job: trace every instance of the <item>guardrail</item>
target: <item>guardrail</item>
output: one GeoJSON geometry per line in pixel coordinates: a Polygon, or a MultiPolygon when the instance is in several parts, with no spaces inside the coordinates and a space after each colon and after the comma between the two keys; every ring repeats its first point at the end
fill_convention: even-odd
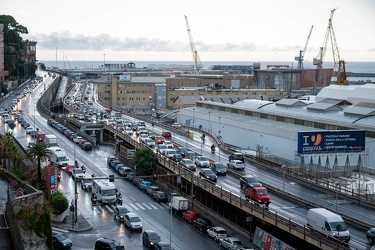
{"type": "MultiPolygon", "coordinates": [[[[186,181],[191,182],[197,187],[229,203],[247,213],[257,217],[273,225],[310,243],[323,249],[349,249],[348,245],[332,238],[328,238],[320,234],[317,234],[308,229],[305,225],[301,225],[288,218],[278,215],[278,213],[269,210],[264,207],[260,207],[255,204],[248,202],[246,198],[237,195],[213,183],[194,175],[191,171],[184,169],[179,165],[173,161],[162,155],[156,153],[160,164],[172,172],[180,174],[186,181]]],[[[114,128],[108,125],[104,125],[105,128],[134,146],[135,148],[140,149],[148,148],[146,145],[137,141],[132,137],[124,133],[120,133],[114,128]]]]}

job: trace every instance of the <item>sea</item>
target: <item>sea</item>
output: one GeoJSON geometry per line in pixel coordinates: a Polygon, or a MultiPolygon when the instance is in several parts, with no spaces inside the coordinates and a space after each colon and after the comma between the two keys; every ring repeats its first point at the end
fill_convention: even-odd
{"type": "MultiPolygon", "coordinates": [[[[102,61],[37,61],[40,63],[44,63],[47,68],[51,68],[78,69],[93,69],[102,67],[104,62],[102,61]]],[[[206,61],[202,63],[204,68],[209,69],[213,65],[251,65],[254,63],[260,63],[262,69],[266,69],[268,65],[288,65],[290,68],[297,67],[297,61],[206,61]]],[[[345,66],[346,68],[346,72],[375,74],[375,62],[360,62],[346,62],[345,66]]],[[[136,64],[136,68],[142,68],[147,67],[152,64],[165,64],[188,65],[194,64],[190,61],[107,61],[104,63],[125,64],[132,62],[136,64]]],[[[375,77],[350,77],[347,79],[351,82],[370,82],[375,83],[375,77]]],[[[309,69],[314,69],[317,67],[310,61],[304,61],[304,68],[309,69]]],[[[333,68],[333,62],[324,62],[323,68],[333,68]]]]}

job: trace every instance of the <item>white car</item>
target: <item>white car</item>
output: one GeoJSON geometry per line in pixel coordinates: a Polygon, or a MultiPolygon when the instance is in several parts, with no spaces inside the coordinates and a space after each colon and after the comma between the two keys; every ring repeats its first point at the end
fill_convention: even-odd
{"type": "Polygon", "coordinates": [[[167,149],[168,149],[166,145],[162,144],[158,144],[156,148],[156,151],[161,154],[165,155],[167,151],[167,149]]]}
{"type": "Polygon", "coordinates": [[[79,143],[79,140],[80,142],[83,138],[81,136],[77,136],[73,138],[73,142],[75,143],[79,143]]]}
{"type": "Polygon", "coordinates": [[[26,134],[31,134],[31,133],[33,130],[33,128],[29,127],[27,127],[26,130],[26,134]]]}
{"type": "Polygon", "coordinates": [[[140,142],[145,143],[145,140],[150,138],[148,136],[147,134],[141,134],[139,138],[140,142]]]}
{"type": "Polygon", "coordinates": [[[127,226],[132,230],[142,230],[142,224],[140,218],[134,213],[126,213],[124,217],[124,222],[126,226],[127,226]]]}
{"type": "Polygon", "coordinates": [[[234,169],[235,170],[243,170],[245,167],[244,163],[240,160],[231,160],[227,163],[227,167],[230,168],[234,169]]]}
{"type": "Polygon", "coordinates": [[[171,125],[173,126],[171,127],[176,128],[181,128],[181,124],[177,123],[175,123],[171,125]]]}
{"type": "Polygon", "coordinates": [[[167,146],[167,148],[174,149],[174,144],[170,141],[166,140],[166,142],[165,140],[163,144],[167,146]]]}
{"type": "Polygon", "coordinates": [[[151,139],[151,138],[148,138],[144,139],[144,142],[147,146],[152,148],[155,147],[155,143],[154,140],[151,139]]]}
{"type": "Polygon", "coordinates": [[[177,154],[176,150],[172,149],[166,149],[166,151],[165,156],[171,159],[173,158],[173,155],[177,154]]]}
{"type": "Polygon", "coordinates": [[[131,128],[132,127],[126,127],[125,129],[125,133],[129,135],[133,135],[134,132],[133,131],[131,128]]]}
{"type": "Polygon", "coordinates": [[[202,168],[206,167],[208,168],[210,163],[208,159],[206,157],[202,156],[198,156],[195,160],[196,167],[197,166],[202,168]]]}
{"type": "Polygon", "coordinates": [[[72,173],[72,177],[75,179],[82,179],[86,176],[85,175],[82,169],[80,168],[77,168],[73,169],[72,173]]]}
{"type": "Polygon", "coordinates": [[[209,237],[213,238],[215,241],[219,241],[219,240],[227,237],[227,233],[225,229],[221,227],[214,227],[207,229],[207,233],[209,237]]]}

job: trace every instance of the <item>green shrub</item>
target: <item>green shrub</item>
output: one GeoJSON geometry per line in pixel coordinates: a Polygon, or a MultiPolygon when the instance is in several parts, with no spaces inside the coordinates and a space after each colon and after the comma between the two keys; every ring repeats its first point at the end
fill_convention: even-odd
{"type": "Polygon", "coordinates": [[[60,192],[56,192],[51,195],[50,203],[53,210],[53,214],[59,215],[61,214],[68,209],[69,203],[65,196],[60,192]]]}

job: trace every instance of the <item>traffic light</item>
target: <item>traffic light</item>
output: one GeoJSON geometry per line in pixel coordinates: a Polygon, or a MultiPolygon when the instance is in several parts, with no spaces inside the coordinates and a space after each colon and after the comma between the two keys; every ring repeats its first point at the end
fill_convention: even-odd
{"type": "Polygon", "coordinates": [[[157,180],[157,174],[155,174],[157,173],[153,174],[153,180],[157,180]]]}
{"type": "Polygon", "coordinates": [[[195,194],[192,195],[192,200],[195,200],[195,194]]]}
{"type": "Polygon", "coordinates": [[[109,175],[109,182],[114,182],[114,175],[109,175]]]}

